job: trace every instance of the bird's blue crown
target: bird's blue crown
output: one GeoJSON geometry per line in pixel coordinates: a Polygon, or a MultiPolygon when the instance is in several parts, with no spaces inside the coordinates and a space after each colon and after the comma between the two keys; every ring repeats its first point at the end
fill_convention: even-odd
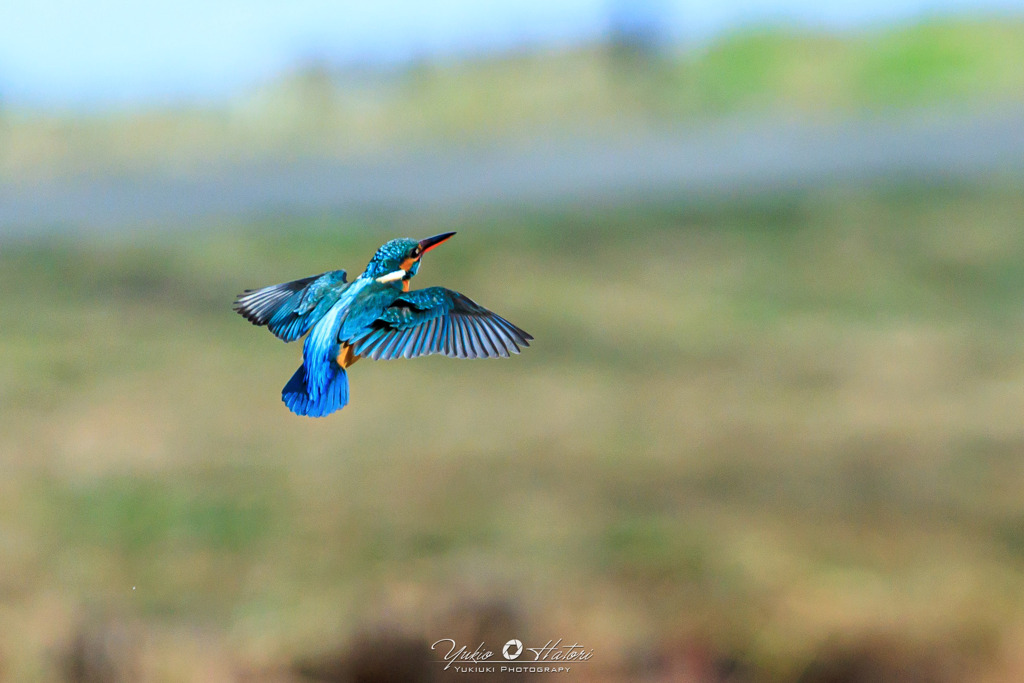
{"type": "Polygon", "coordinates": [[[418,245],[418,241],[410,238],[397,238],[389,241],[380,247],[369,262],[363,274],[369,277],[379,277],[397,270],[408,256],[410,251],[418,245]]]}

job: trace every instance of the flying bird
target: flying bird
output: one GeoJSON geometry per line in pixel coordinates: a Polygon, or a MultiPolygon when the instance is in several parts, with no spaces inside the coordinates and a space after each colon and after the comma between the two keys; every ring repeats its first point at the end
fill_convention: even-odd
{"type": "Polygon", "coordinates": [[[404,238],[391,240],[378,249],[360,276],[348,283],[346,271],[338,270],[245,292],[235,300],[233,309],[257,326],[265,326],[281,340],[292,343],[308,332],[303,347],[303,362],[282,390],[282,400],[292,412],[302,416],[323,417],[343,408],[349,401],[347,369],[361,358],[384,360],[439,354],[459,358],[509,357],[528,345],[533,336],[460,293],[439,286],[410,291],[410,280],[417,274],[423,255],[453,236],[454,231],[419,240],[404,238]]]}

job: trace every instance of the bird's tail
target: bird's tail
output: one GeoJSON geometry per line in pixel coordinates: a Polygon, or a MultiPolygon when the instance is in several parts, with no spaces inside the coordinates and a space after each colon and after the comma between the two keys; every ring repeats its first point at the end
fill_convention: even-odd
{"type": "Polygon", "coordinates": [[[348,403],[349,397],[347,372],[335,363],[330,363],[322,378],[322,384],[311,392],[307,380],[307,371],[305,364],[299,367],[282,391],[282,400],[293,413],[304,416],[315,417],[323,417],[343,408],[348,403]]]}

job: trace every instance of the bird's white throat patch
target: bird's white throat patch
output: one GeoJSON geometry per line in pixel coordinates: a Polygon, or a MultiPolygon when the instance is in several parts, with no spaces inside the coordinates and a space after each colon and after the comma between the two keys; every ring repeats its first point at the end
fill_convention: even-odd
{"type": "Polygon", "coordinates": [[[382,283],[387,283],[397,281],[402,279],[408,274],[404,269],[399,269],[383,276],[376,278],[377,282],[382,283]]]}

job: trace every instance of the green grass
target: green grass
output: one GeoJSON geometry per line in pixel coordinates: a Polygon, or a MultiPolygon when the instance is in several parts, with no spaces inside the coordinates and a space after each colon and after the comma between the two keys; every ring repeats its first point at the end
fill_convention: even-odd
{"type": "Polygon", "coordinates": [[[832,647],[898,652],[1010,681],[1024,621],[1024,467],[1020,467],[1024,313],[1023,195],[1010,185],[864,189],[725,203],[475,215],[437,224],[430,216],[229,226],[184,240],[156,237],[130,245],[115,238],[6,245],[0,255],[0,405],[0,549],[5,563],[0,579],[0,661],[14,680],[52,679],[77,632],[113,623],[136,635],[109,656],[127,658],[151,680],[226,679],[249,670],[268,675],[385,627],[432,641],[466,628],[458,609],[509,601],[529,638],[567,637],[594,647],[593,678],[632,680],[650,663],[698,646],[763,680],[789,680],[832,647]],[[497,310],[538,337],[534,347],[508,361],[360,363],[351,370],[352,404],[335,417],[314,421],[291,416],[279,400],[280,389],[299,362],[300,346],[282,344],[229,311],[238,291],[341,266],[356,274],[380,241],[398,234],[424,235],[455,228],[459,236],[431,255],[416,282],[452,286],[497,310]]]}

